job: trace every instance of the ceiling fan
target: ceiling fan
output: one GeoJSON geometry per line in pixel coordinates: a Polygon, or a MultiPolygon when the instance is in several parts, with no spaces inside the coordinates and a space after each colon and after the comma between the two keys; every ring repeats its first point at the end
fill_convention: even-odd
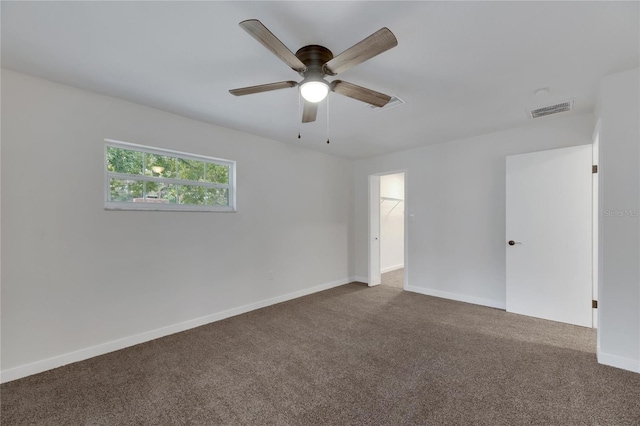
{"type": "Polygon", "coordinates": [[[388,95],[340,80],[329,82],[325,80],[325,76],[334,76],[349,69],[398,45],[396,37],[388,28],[382,28],[340,54],[334,57],[331,51],[325,47],[318,45],[310,45],[302,47],[294,54],[272,33],[259,20],[251,19],[240,22],[241,27],[295,71],[303,77],[302,82],[286,81],[228,90],[232,95],[239,96],[299,86],[304,102],[302,118],[303,123],[312,122],[316,120],[318,102],[322,101],[330,91],[379,107],[386,105],[392,99],[388,95]]]}

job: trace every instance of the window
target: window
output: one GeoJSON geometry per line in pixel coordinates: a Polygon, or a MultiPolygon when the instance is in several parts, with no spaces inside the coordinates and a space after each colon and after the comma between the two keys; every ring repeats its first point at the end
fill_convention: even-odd
{"type": "Polygon", "coordinates": [[[106,139],[105,144],[105,209],[138,210],[196,211],[214,211],[231,212],[235,211],[235,162],[226,160],[126,143],[106,139]]]}

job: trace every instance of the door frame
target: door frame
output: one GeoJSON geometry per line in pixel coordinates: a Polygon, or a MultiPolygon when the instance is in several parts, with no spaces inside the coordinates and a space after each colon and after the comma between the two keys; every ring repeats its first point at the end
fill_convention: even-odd
{"type": "MultiPolygon", "coordinates": [[[[373,243],[375,237],[372,231],[372,223],[374,219],[374,213],[378,217],[378,228],[376,233],[379,239],[380,235],[380,177],[387,175],[404,173],[404,230],[403,234],[404,246],[403,260],[404,264],[404,276],[403,289],[406,290],[409,282],[409,261],[408,250],[409,246],[408,242],[409,228],[408,199],[409,173],[407,169],[398,169],[394,170],[368,174],[367,223],[367,257],[368,261],[367,274],[367,282],[369,287],[381,284],[380,283],[372,284],[373,278],[376,274],[373,268],[375,264],[373,261],[377,257],[377,263],[380,268],[380,241],[378,238],[377,250],[373,243]],[[377,186],[377,193],[374,192],[377,186]],[[374,198],[376,202],[373,203],[374,198]]],[[[376,275],[381,275],[379,271],[376,275]]]]}
{"type": "MultiPolygon", "coordinates": [[[[601,247],[600,243],[602,240],[600,223],[601,217],[599,211],[600,196],[599,161],[601,125],[601,120],[598,118],[592,137],[592,166],[596,166],[596,170],[592,175],[592,260],[592,275],[593,299],[597,304],[600,299],[601,287],[601,277],[602,271],[600,267],[601,251],[601,247]]],[[[600,348],[600,333],[598,325],[598,308],[592,308],[593,327],[598,331],[596,333],[597,347],[600,348]]]]}

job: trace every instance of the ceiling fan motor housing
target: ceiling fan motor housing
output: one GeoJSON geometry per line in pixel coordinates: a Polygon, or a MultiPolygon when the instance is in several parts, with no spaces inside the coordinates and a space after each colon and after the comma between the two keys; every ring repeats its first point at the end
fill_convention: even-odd
{"type": "Polygon", "coordinates": [[[295,55],[298,59],[305,64],[306,69],[300,73],[303,77],[307,77],[311,75],[321,77],[328,73],[323,68],[324,64],[333,58],[332,52],[328,49],[319,45],[309,45],[301,48],[297,51],[295,55]]]}

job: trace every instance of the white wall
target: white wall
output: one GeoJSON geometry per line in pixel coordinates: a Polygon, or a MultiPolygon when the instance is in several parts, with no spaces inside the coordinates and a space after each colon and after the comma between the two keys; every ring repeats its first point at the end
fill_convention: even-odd
{"type": "Polygon", "coordinates": [[[638,68],[606,77],[601,81],[598,112],[601,125],[599,141],[600,221],[599,305],[598,322],[600,332],[599,337],[598,360],[603,363],[634,371],[640,372],[640,161],[640,108],[639,104],[640,84],[640,74],[638,68]]]}
{"type": "Polygon", "coordinates": [[[352,218],[352,162],[186,118],[112,98],[2,70],[2,301],[2,377],[5,381],[214,320],[291,297],[348,282],[351,248],[350,225],[352,218]],[[237,161],[238,213],[199,213],[111,211],[103,210],[104,137],[237,161]]]}
{"type": "MultiPolygon", "coordinates": [[[[381,271],[384,273],[404,267],[404,201],[382,200],[380,206],[380,241],[381,271]]],[[[404,200],[404,172],[381,176],[380,181],[380,196],[404,200]]]]}
{"type": "Polygon", "coordinates": [[[407,170],[406,177],[407,193],[406,206],[409,210],[407,263],[405,271],[408,276],[409,290],[491,306],[505,308],[505,156],[509,155],[591,143],[594,122],[591,114],[565,117],[548,117],[533,121],[528,126],[357,161],[354,165],[355,276],[366,276],[367,264],[367,175],[388,170],[407,170]]]}

